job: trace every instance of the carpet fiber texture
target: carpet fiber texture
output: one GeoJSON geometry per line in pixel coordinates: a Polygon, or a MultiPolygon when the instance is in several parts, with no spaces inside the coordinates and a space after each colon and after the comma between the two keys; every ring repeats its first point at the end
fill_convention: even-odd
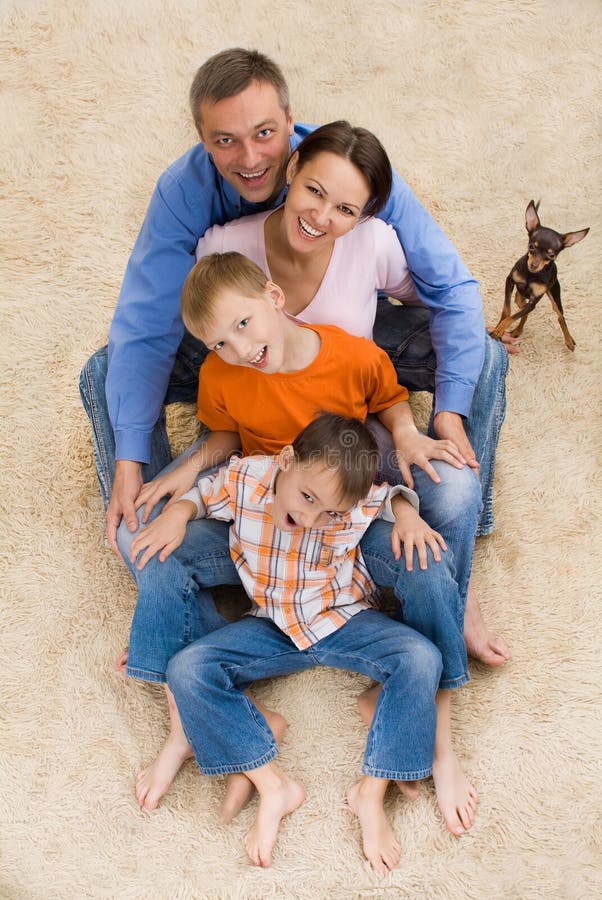
{"type": "MultiPolygon", "coordinates": [[[[0,7],[2,154],[0,229],[2,233],[2,590],[0,778],[0,897],[5,898],[337,898],[588,898],[600,895],[600,533],[598,520],[600,425],[600,53],[602,9],[598,0],[471,0],[376,2],[125,0],[4,0],[0,7]],[[472,681],[457,695],[453,712],[458,752],[480,795],[475,828],[459,841],[445,832],[430,782],[413,805],[391,794],[388,809],[404,851],[399,869],[383,881],[362,857],[358,825],[342,801],[346,788],[359,772],[366,733],[354,702],[366,679],[325,669],[261,685],[260,696],[290,721],[280,763],[306,785],[307,803],[282,826],[271,871],[250,867],[241,841],[256,812],[253,802],[228,829],[217,824],[223,780],[204,778],[190,761],[154,815],[140,813],[133,793],[134,774],[158,752],[168,730],[162,689],[126,681],[112,673],[113,658],[126,643],[136,593],[127,572],[106,547],[88,423],[78,398],[78,374],[87,357],[105,342],[124,269],[157,176],[196,140],[187,107],[187,89],[197,65],[217,50],[238,45],[260,48],[280,62],[289,81],[297,120],[321,123],[343,117],[376,131],[402,174],[452,239],[480,282],[489,323],[499,318],[506,272],[525,249],[524,207],[540,197],[543,222],[563,231],[592,226],[589,236],[558,261],[567,320],[578,347],[568,352],[546,299],[531,316],[508,377],[508,413],[499,450],[496,486],[497,531],[478,542],[474,577],[486,617],[507,637],[513,661],[497,672],[472,664],[472,681]]],[[[177,450],[194,436],[193,410],[181,408],[169,414],[177,450]]]]}

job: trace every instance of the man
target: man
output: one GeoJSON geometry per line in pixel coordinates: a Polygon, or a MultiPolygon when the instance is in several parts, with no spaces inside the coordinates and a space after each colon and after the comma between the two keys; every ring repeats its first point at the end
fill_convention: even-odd
{"type": "MultiPolygon", "coordinates": [[[[123,516],[130,532],[139,527],[134,503],[143,483],[156,475],[171,459],[162,404],[196,399],[198,369],[207,350],[186,333],[180,315],[180,291],[194,260],[196,242],[210,226],[279,205],[285,196],[285,166],[291,153],[313,126],[294,124],[286,83],[278,66],[257,51],[231,49],[212,56],[197,72],[190,91],[190,106],[201,141],[160,176],[127,268],[110,334],[109,347],[96,353],[83,369],[80,384],[83,401],[92,423],[97,470],[107,513],[107,537],[117,554],[117,528],[123,516]]],[[[394,307],[382,298],[373,337],[391,355],[401,383],[413,389],[435,390],[432,427],[438,437],[453,440],[471,467],[480,471],[484,495],[484,511],[479,533],[492,531],[491,491],[495,450],[504,414],[507,355],[502,346],[486,338],[478,286],[452,246],[403,180],[394,172],[393,190],[381,217],[396,229],[420,298],[426,307],[394,307]]],[[[505,643],[485,629],[474,595],[470,595],[471,634],[466,636],[470,652],[491,664],[502,664],[509,656],[505,643]]]]}

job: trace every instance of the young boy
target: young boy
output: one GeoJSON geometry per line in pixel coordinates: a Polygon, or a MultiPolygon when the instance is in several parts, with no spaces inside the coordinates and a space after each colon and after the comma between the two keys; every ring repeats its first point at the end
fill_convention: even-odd
{"type": "Polygon", "coordinates": [[[264,717],[243,693],[254,680],[306,670],[321,664],[365,674],[383,684],[368,737],[361,780],[348,790],[348,803],[361,822],[364,851],[374,869],[384,875],[399,864],[400,848],[384,813],[383,802],[389,780],[416,780],[430,775],[435,738],[436,710],[434,699],[441,671],[440,654],[428,640],[370,607],[374,588],[359,550],[360,539],[376,516],[394,523],[390,543],[398,554],[417,498],[404,487],[373,486],[378,458],[376,442],[360,421],[326,413],[318,417],[275,457],[259,456],[236,459],[213,475],[207,476],[156,520],[166,540],[181,541],[190,519],[207,516],[230,522],[230,552],[252,604],[252,614],[189,645],[170,661],[166,675],[187,737],[203,774],[245,773],[259,793],[259,810],[244,843],[253,864],[269,867],[280,821],[304,802],[303,788],[276,765],[277,742],[264,717]]]}
{"type": "MultiPolygon", "coordinates": [[[[453,446],[421,435],[414,425],[405,390],[399,386],[390,359],[370,341],[351,336],[333,326],[303,326],[283,313],[284,294],[255,264],[236,253],[210,255],[199,261],[186,279],[181,307],[186,327],[212,350],[201,370],[198,415],[213,430],[205,443],[174,470],[148,484],[141,493],[137,505],[147,504],[142,520],[147,521],[153,506],[166,494],[173,495],[163,514],[192,486],[199,472],[220,463],[241,444],[244,455],[278,453],[323,409],[361,419],[374,412],[392,433],[398,451],[406,461],[431,469],[430,457],[454,461],[453,446]]],[[[454,509],[442,509],[444,524],[460,522],[458,528],[450,528],[450,551],[441,559],[440,547],[447,548],[440,535],[413,511],[403,534],[404,563],[390,552],[390,531],[384,522],[374,522],[362,540],[362,552],[372,576],[380,586],[392,587],[403,606],[403,621],[433,640],[443,653],[443,673],[437,703],[440,712],[433,771],[439,806],[450,831],[459,836],[472,824],[476,797],[453,752],[450,729],[450,691],[469,680],[462,621],[467,578],[462,588],[455,573],[462,548],[462,488],[454,496],[454,509]],[[427,565],[428,553],[438,565],[427,565]],[[420,565],[414,565],[414,549],[420,565]]],[[[238,580],[227,549],[227,534],[217,522],[191,522],[181,546],[163,533],[161,515],[134,538],[121,527],[130,562],[142,573],[151,559],[149,579],[139,581],[140,593],[131,631],[127,674],[163,682],[169,659],[184,646],[220,626],[203,620],[211,606],[211,597],[201,589],[238,580]],[[175,571],[168,590],[157,591],[158,580],[152,570],[155,552],[163,565],[170,565],[175,547],[177,559],[195,569],[192,585],[175,571]]],[[[154,764],[142,772],[137,791],[141,805],[151,810],[165,793],[189,750],[173,703],[169,706],[173,725],[167,743],[154,764]]],[[[377,699],[374,691],[362,699],[364,717],[371,717],[377,699]]],[[[467,471],[471,491],[476,480],[467,471]]],[[[422,471],[415,469],[415,482],[422,471]]]]}

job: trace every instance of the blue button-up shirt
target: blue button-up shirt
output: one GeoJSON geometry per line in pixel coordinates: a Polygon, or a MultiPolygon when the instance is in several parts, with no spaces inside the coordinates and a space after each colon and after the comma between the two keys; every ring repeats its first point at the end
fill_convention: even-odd
{"type": "MultiPolygon", "coordinates": [[[[203,145],[198,143],[160,175],[127,267],[109,336],[109,366],[106,389],[109,413],[116,439],[116,458],[149,462],[152,429],[159,416],[177,350],[184,333],[180,310],[181,289],[195,261],[194,253],[198,240],[208,228],[267,208],[263,205],[247,203],[219,173],[203,145]]],[[[437,358],[435,389],[435,411],[448,410],[467,415],[483,360],[485,334],[482,304],[477,284],[452,245],[401,177],[394,171],[391,195],[379,217],[394,227],[404,251],[420,300],[429,308],[431,335],[437,358]]],[[[315,126],[296,124],[290,141],[291,153],[315,126]]],[[[272,204],[276,207],[284,201],[285,191],[272,204]]]]}

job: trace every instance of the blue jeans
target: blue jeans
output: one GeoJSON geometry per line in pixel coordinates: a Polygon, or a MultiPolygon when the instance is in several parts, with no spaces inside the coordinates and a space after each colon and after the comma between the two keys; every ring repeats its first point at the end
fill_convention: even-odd
{"type": "MultiPolygon", "coordinates": [[[[475,540],[483,504],[480,481],[473,470],[466,466],[460,469],[438,460],[430,460],[441,479],[437,484],[425,471],[414,465],[411,470],[414,481],[414,488],[420,500],[420,515],[433,528],[442,534],[454,558],[454,566],[462,603],[465,604],[472,566],[475,540]]],[[[405,482],[398,467],[393,439],[391,434],[375,416],[369,416],[367,424],[378,444],[380,455],[379,480],[384,480],[393,485],[405,482]]]]}
{"type": "MultiPolygon", "coordinates": [[[[229,551],[229,524],[200,518],[189,523],[183,543],[163,564],[154,556],[140,573],[129,562],[128,547],[133,537],[125,525],[120,526],[118,537],[119,546],[137,582],[139,593],[130,633],[127,675],[149,681],[165,682],[169,660],[187,645],[223,627],[227,622],[216,609],[209,589],[218,585],[240,585],[240,580],[229,551]]],[[[430,554],[428,569],[421,571],[415,556],[413,572],[408,572],[403,561],[395,561],[391,548],[391,524],[378,520],[370,526],[360,545],[370,573],[378,585],[392,588],[400,604],[397,618],[427,636],[440,649],[443,660],[440,688],[458,688],[469,680],[466,649],[463,637],[464,602],[458,584],[452,551],[443,554],[442,562],[436,563],[430,554]]]]}
{"type": "MultiPolygon", "coordinates": [[[[505,381],[509,363],[508,355],[502,343],[486,336],[484,362],[476,386],[469,416],[465,419],[465,429],[480,465],[480,479],[483,503],[481,515],[477,529],[477,536],[489,534],[494,530],[493,491],[495,456],[506,409],[505,381]]],[[[422,307],[402,307],[392,304],[383,297],[379,297],[373,336],[376,343],[388,353],[396,370],[399,383],[411,390],[423,390],[434,394],[435,384],[436,356],[431,342],[428,311],[422,307]]],[[[432,414],[428,433],[434,437],[432,414]]]]}
{"type": "Polygon", "coordinates": [[[256,680],[295,673],[322,665],[361,673],[383,684],[367,741],[363,767],[364,774],[380,778],[411,780],[425,778],[431,773],[436,723],[435,697],[441,666],[439,653],[431,644],[405,626],[394,622],[375,610],[366,610],[357,614],[336,631],[305,650],[300,650],[271,620],[249,616],[188,646],[171,660],[167,674],[168,684],[174,695],[185,733],[202,772],[210,776],[252,770],[267,763],[277,755],[278,747],[266,720],[243,692],[256,680]]]}
{"type": "Polygon", "coordinates": [[[440,650],[443,666],[439,687],[443,689],[457,689],[469,681],[467,653],[463,635],[465,604],[458,582],[452,550],[442,554],[441,562],[434,562],[431,551],[427,549],[428,565],[427,570],[420,570],[416,552],[414,556],[412,572],[407,570],[403,556],[397,561],[391,549],[390,535],[391,525],[383,520],[376,520],[369,528],[360,544],[363,556],[371,577],[379,587],[392,589],[399,604],[396,618],[428,638],[440,650]]]}
{"type": "MultiPolygon", "coordinates": [[[[470,414],[465,423],[467,433],[480,464],[480,478],[483,500],[483,508],[476,534],[489,534],[494,528],[492,503],[495,455],[506,408],[505,379],[508,367],[508,355],[501,342],[487,338],[484,363],[476,387],[470,414]]],[[[389,355],[396,369],[399,382],[412,390],[426,390],[433,393],[436,361],[430,338],[428,311],[421,307],[399,307],[379,298],[373,338],[389,355]]],[[[94,453],[102,498],[106,509],[111,496],[115,464],[115,444],[105,396],[105,383],[107,371],[107,347],[92,355],[80,374],[80,391],[84,407],[91,421],[94,453]]],[[[166,404],[173,402],[197,402],[198,370],[207,352],[203,344],[186,333],[177,353],[165,400],[166,404]]],[[[150,462],[143,467],[143,479],[149,482],[171,461],[171,456],[164,415],[160,415],[153,431],[150,462]]],[[[432,434],[432,419],[429,428],[432,434]]]]}
{"type": "MultiPolygon", "coordinates": [[[[190,643],[228,623],[218,612],[209,588],[221,585],[241,585],[240,580],[231,558],[229,547],[229,523],[199,519],[188,524],[183,542],[164,562],[160,562],[156,554],[140,572],[130,561],[130,546],[138,531],[131,533],[123,520],[117,531],[118,548],[138,587],[138,597],[130,632],[127,672],[129,676],[149,681],[164,682],[167,665],[172,656],[190,643]]],[[[203,437],[165,468],[165,472],[177,466],[203,442],[203,437]]],[[[166,497],[154,507],[149,522],[159,515],[166,502],[166,497]]],[[[140,528],[144,506],[138,512],[140,528]]]]}

